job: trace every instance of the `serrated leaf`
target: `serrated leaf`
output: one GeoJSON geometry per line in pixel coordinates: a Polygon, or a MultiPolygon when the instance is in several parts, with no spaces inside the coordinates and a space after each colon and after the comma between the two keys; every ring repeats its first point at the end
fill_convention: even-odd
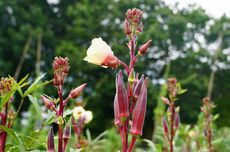
{"type": "Polygon", "coordinates": [[[39,120],[43,121],[42,120],[43,118],[41,112],[40,106],[39,106],[37,98],[34,97],[30,95],[28,95],[29,99],[32,103],[33,104],[38,115],[39,120]]]}
{"type": "Polygon", "coordinates": [[[25,150],[25,149],[21,140],[14,130],[9,128],[5,126],[0,125],[0,129],[6,132],[7,132],[8,135],[12,137],[12,138],[18,146],[18,147],[20,150],[20,151],[24,152],[25,150]]]}

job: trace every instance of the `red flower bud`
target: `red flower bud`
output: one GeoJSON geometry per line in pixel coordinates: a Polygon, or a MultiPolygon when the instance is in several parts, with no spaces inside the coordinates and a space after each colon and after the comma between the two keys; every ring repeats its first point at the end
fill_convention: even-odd
{"type": "Polygon", "coordinates": [[[147,52],[152,41],[153,40],[148,40],[146,43],[141,46],[140,47],[138,51],[138,53],[143,55],[144,54],[147,52]]]}
{"type": "Polygon", "coordinates": [[[115,120],[114,124],[117,126],[119,126],[121,123],[121,121],[119,116],[119,112],[118,101],[117,95],[116,93],[114,100],[114,116],[115,120]]]}
{"type": "Polygon", "coordinates": [[[174,126],[176,130],[179,126],[180,122],[180,117],[178,112],[176,112],[175,115],[174,122],[174,126]]]}
{"type": "Polygon", "coordinates": [[[74,99],[78,97],[84,89],[85,88],[87,84],[85,83],[72,90],[71,91],[69,95],[70,98],[74,99]]]}
{"type": "Polygon", "coordinates": [[[47,151],[50,152],[55,152],[54,138],[53,128],[51,127],[49,132],[48,135],[47,147],[47,151]]]}
{"type": "Polygon", "coordinates": [[[128,103],[129,105],[128,100],[127,90],[126,90],[124,82],[123,83],[122,71],[120,70],[116,77],[116,92],[118,104],[119,114],[118,113],[119,118],[126,118],[129,116],[128,103]]]}
{"type": "Polygon", "coordinates": [[[168,136],[169,132],[167,123],[164,117],[162,119],[162,123],[164,131],[165,136],[168,136]]]}
{"type": "Polygon", "coordinates": [[[63,141],[64,139],[63,150],[64,151],[65,151],[68,141],[71,137],[71,127],[67,126],[66,126],[64,130],[63,141]]]}
{"type": "Polygon", "coordinates": [[[131,134],[136,135],[142,135],[143,126],[146,112],[147,98],[147,80],[146,78],[144,83],[143,83],[141,91],[136,104],[133,112],[132,119],[133,119],[132,121],[132,125],[130,131],[131,134]]]}
{"type": "Polygon", "coordinates": [[[131,25],[127,19],[126,18],[123,24],[123,29],[126,35],[129,36],[132,32],[131,25]]]}
{"type": "Polygon", "coordinates": [[[54,103],[49,99],[46,97],[42,95],[41,98],[44,103],[44,104],[46,107],[46,108],[51,110],[54,111],[56,110],[54,103]]]}
{"type": "Polygon", "coordinates": [[[137,83],[134,90],[133,95],[135,99],[137,99],[141,91],[142,86],[144,79],[144,75],[142,75],[140,79],[137,83]]]}
{"type": "Polygon", "coordinates": [[[170,103],[169,99],[165,97],[161,97],[161,99],[165,104],[170,105],[170,103]]]}

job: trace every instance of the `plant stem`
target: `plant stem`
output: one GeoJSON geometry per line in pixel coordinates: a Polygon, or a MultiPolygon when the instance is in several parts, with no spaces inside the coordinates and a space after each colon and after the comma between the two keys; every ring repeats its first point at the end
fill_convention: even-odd
{"type": "Polygon", "coordinates": [[[170,107],[172,114],[171,113],[170,124],[170,135],[171,133],[170,140],[169,144],[170,142],[170,152],[173,152],[173,146],[174,132],[174,119],[175,115],[174,117],[175,114],[174,103],[171,103],[170,107]]]}
{"type": "MultiPolygon", "coordinates": [[[[62,122],[58,124],[58,152],[63,152],[63,126],[62,122]]],[[[61,117],[63,120],[63,112],[64,108],[63,101],[63,92],[62,87],[61,85],[58,89],[59,102],[59,106],[58,117],[61,117]]]]}
{"type": "Polygon", "coordinates": [[[20,104],[14,117],[12,121],[11,126],[13,126],[14,122],[20,111],[24,101],[24,97],[22,97],[20,103],[20,104]]]}
{"type": "MultiPolygon", "coordinates": [[[[0,135],[2,136],[0,136],[1,140],[0,147],[1,152],[4,152],[5,151],[5,147],[7,135],[8,134],[4,131],[2,131],[0,135]]],[[[1,125],[6,126],[7,120],[8,105],[8,101],[5,105],[4,110],[4,116],[3,114],[1,125]]]]}
{"type": "Polygon", "coordinates": [[[134,136],[132,136],[132,140],[130,146],[127,151],[127,152],[131,152],[133,147],[135,143],[137,138],[134,136]]]}

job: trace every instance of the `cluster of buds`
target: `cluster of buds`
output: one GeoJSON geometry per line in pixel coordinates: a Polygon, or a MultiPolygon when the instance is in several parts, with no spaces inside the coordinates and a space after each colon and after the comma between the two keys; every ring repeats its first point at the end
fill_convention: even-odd
{"type": "Polygon", "coordinates": [[[67,56],[66,58],[59,57],[55,57],[55,59],[53,63],[54,74],[54,78],[53,82],[54,86],[59,87],[59,86],[63,86],[65,77],[66,77],[69,71],[70,66],[69,65],[67,56]]]}
{"type": "MultiPolygon", "coordinates": [[[[0,125],[5,126],[8,128],[11,128],[13,123],[13,119],[15,118],[15,113],[13,107],[9,107],[9,101],[13,101],[13,97],[12,97],[3,105],[2,110],[1,112],[0,110],[0,125]]],[[[12,77],[9,77],[5,78],[1,78],[0,83],[0,96],[3,97],[12,90],[13,84],[14,86],[15,81],[12,77]]],[[[5,131],[0,130],[0,151],[4,151],[5,150],[5,146],[6,142],[7,134],[5,131]]]]}
{"type": "MultiPolygon", "coordinates": [[[[67,98],[63,100],[63,90],[64,80],[66,77],[69,71],[70,66],[69,65],[67,56],[66,58],[59,57],[55,57],[55,60],[53,61],[54,77],[53,83],[56,88],[57,88],[58,94],[58,100],[52,98],[45,95],[41,96],[42,101],[43,101],[46,108],[56,113],[56,122],[58,125],[58,151],[61,152],[65,151],[68,142],[70,137],[71,137],[71,128],[69,124],[65,124],[64,117],[63,115],[65,106],[66,106],[70,98],[71,99],[75,99],[79,97],[79,96],[86,86],[86,83],[83,84],[71,90],[67,98]],[[63,132],[64,124],[65,128],[63,132]]],[[[49,152],[53,152],[54,150],[54,140],[53,142],[54,137],[52,129],[51,129],[48,136],[48,141],[47,143],[49,152]]]]}
{"type": "Polygon", "coordinates": [[[77,140],[76,144],[76,148],[78,148],[85,147],[87,144],[87,140],[83,139],[82,140],[82,136],[83,130],[85,125],[87,124],[93,119],[93,115],[91,111],[86,111],[82,106],[78,106],[73,109],[73,115],[72,119],[73,129],[75,133],[77,140]]]}
{"type": "Polygon", "coordinates": [[[203,107],[202,105],[201,110],[204,114],[204,133],[206,140],[208,144],[208,146],[209,152],[213,152],[212,143],[212,123],[213,119],[212,112],[215,107],[215,105],[209,100],[211,99],[207,97],[203,99],[203,107]]]}
{"type": "Polygon", "coordinates": [[[145,117],[147,101],[147,77],[144,81],[144,76],[142,76],[139,80],[136,78],[132,85],[127,90],[123,81],[122,71],[119,71],[119,72],[116,77],[116,92],[114,100],[114,108],[115,124],[121,136],[122,141],[124,148],[123,146],[123,151],[127,151],[125,150],[131,151],[136,139],[136,136],[141,136],[143,131],[143,126],[145,117]],[[132,141],[129,147],[129,149],[127,149],[127,137],[129,131],[133,136],[132,141]],[[130,93],[132,97],[129,97],[130,93]],[[134,93],[131,93],[133,91],[134,89],[134,93]],[[131,125],[130,127],[127,125],[131,125]],[[130,128],[130,130],[127,129],[130,128]]]}
{"type": "Polygon", "coordinates": [[[1,78],[0,83],[0,95],[3,96],[7,93],[10,92],[12,87],[15,82],[13,78],[11,77],[7,77],[5,78],[1,78]]]}
{"type": "Polygon", "coordinates": [[[177,82],[176,78],[169,78],[167,82],[167,86],[168,94],[169,98],[165,97],[161,97],[162,101],[168,106],[167,113],[167,118],[166,120],[164,116],[162,119],[162,124],[164,132],[164,134],[166,138],[169,143],[170,147],[170,152],[173,152],[173,142],[175,135],[176,132],[179,127],[180,122],[180,118],[179,114],[180,108],[175,106],[176,96],[185,92],[187,90],[181,89],[180,83],[177,83],[177,82]]]}
{"type": "Polygon", "coordinates": [[[129,37],[130,37],[140,32],[142,32],[143,28],[143,25],[141,21],[143,14],[144,13],[140,10],[136,8],[132,8],[134,9],[128,9],[126,13],[126,18],[123,25],[124,33],[129,37]]]}

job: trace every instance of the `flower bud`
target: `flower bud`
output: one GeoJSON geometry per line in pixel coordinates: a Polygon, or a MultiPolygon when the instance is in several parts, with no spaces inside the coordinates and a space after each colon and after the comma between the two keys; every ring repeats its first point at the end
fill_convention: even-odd
{"type": "Polygon", "coordinates": [[[130,73],[128,79],[128,81],[131,85],[132,87],[133,82],[134,84],[135,78],[135,73],[133,69],[130,71],[130,73]]]}
{"type": "Polygon", "coordinates": [[[179,126],[180,122],[180,117],[178,112],[175,112],[174,125],[174,126],[176,130],[179,126]]]}
{"type": "Polygon", "coordinates": [[[129,116],[128,103],[128,98],[127,91],[125,87],[125,85],[123,81],[122,71],[120,70],[116,77],[116,91],[118,102],[118,106],[119,112],[118,116],[121,118],[127,118],[129,116]]]}
{"type": "Polygon", "coordinates": [[[130,36],[132,33],[132,29],[131,25],[127,19],[126,18],[123,24],[123,28],[124,32],[127,36],[130,36]]]}
{"type": "Polygon", "coordinates": [[[132,8],[134,9],[128,9],[126,13],[126,16],[129,21],[135,24],[138,24],[142,18],[143,12],[140,10],[136,8],[132,8]]]}
{"type": "Polygon", "coordinates": [[[170,105],[170,103],[169,99],[165,97],[161,97],[161,99],[165,104],[170,105]]]}
{"type": "Polygon", "coordinates": [[[73,99],[77,98],[84,89],[85,88],[87,84],[85,83],[72,90],[71,91],[69,95],[69,97],[73,99]]]}
{"type": "Polygon", "coordinates": [[[117,94],[116,93],[114,100],[114,115],[115,123],[114,121],[115,126],[119,126],[121,123],[121,121],[119,115],[119,109],[118,105],[119,107],[118,102],[117,94]]]}
{"type": "Polygon", "coordinates": [[[53,128],[51,127],[48,134],[47,148],[47,151],[50,152],[55,152],[54,138],[53,128]]]}
{"type": "Polygon", "coordinates": [[[64,120],[62,116],[58,116],[57,123],[57,124],[62,125],[64,124],[64,120]]]}
{"type": "Polygon", "coordinates": [[[7,115],[8,119],[12,120],[13,118],[14,120],[15,114],[14,109],[11,107],[8,113],[8,117],[7,115]]]}
{"type": "Polygon", "coordinates": [[[49,99],[46,97],[42,95],[41,98],[44,103],[44,104],[46,108],[51,110],[54,111],[56,110],[54,103],[49,99]]]}
{"type": "Polygon", "coordinates": [[[64,151],[65,151],[68,141],[71,137],[71,127],[67,125],[64,130],[63,141],[64,139],[63,150],[64,151]]]}
{"type": "Polygon", "coordinates": [[[140,79],[136,85],[133,93],[134,98],[137,99],[141,91],[142,86],[144,79],[144,75],[142,75],[140,79]]]}
{"type": "Polygon", "coordinates": [[[142,55],[146,53],[147,52],[152,41],[153,40],[148,40],[145,44],[141,45],[138,51],[139,52],[137,53],[142,55]]]}
{"type": "Polygon", "coordinates": [[[176,96],[177,92],[177,79],[175,78],[169,78],[167,82],[168,91],[174,98],[176,96]]]}
{"type": "Polygon", "coordinates": [[[136,135],[142,135],[142,133],[145,117],[146,112],[147,98],[147,79],[145,79],[144,83],[143,83],[141,91],[135,106],[132,117],[132,125],[130,131],[131,134],[136,135]]]}
{"type": "Polygon", "coordinates": [[[164,117],[162,117],[162,124],[165,136],[168,136],[169,132],[167,123],[164,117]]]}
{"type": "Polygon", "coordinates": [[[59,57],[55,57],[54,61],[53,61],[54,77],[53,83],[55,87],[56,86],[57,87],[64,84],[64,80],[67,75],[69,71],[70,66],[69,65],[68,60],[69,60],[66,56],[65,58],[59,57]]]}

